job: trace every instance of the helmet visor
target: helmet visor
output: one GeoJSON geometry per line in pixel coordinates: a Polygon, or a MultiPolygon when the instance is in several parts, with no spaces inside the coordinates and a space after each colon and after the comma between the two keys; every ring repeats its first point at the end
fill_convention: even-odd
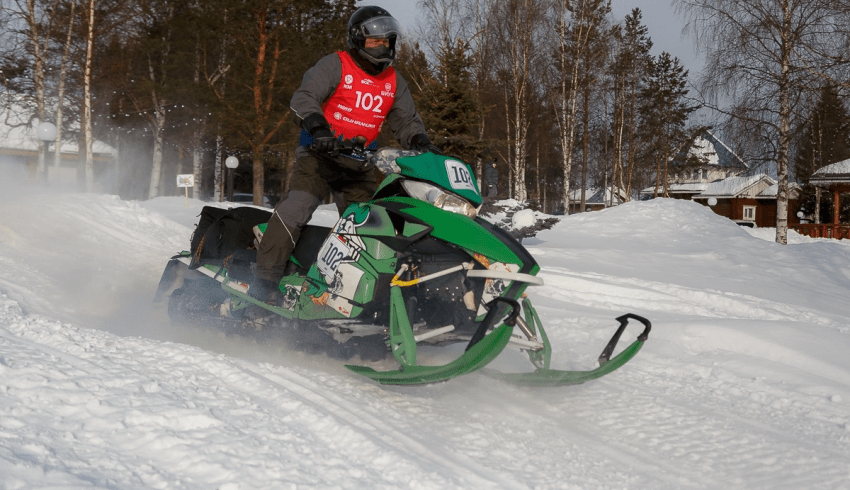
{"type": "Polygon", "coordinates": [[[371,18],[361,23],[359,28],[361,35],[365,38],[388,38],[394,36],[398,38],[401,32],[399,23],[393,17],[383,16],[371,18]]]}

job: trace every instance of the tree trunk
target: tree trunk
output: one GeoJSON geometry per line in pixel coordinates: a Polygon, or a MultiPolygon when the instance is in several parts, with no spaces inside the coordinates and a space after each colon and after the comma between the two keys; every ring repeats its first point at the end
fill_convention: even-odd
{"type": "Polygon", "coordinates": [[[779,80],[779,101],[780,105],[779,138],[779,144],[777,158],[777,171],[778,189],[776,201],[776,243],[787,244],[788,208],[788,156],[791,138],[790,123],[790,94],[791,86],[789,77],[791,58],[791,24],[792,20],[788,0],[781,0],[782,11],[781,54],[781,74],[779,80]]]}
{"type": "Polygon", "coordinates": [[[583,88],[583,109],[582,152],[581,183],[580,200],[580,212],[586,212],[586,196],[587,182],[588,162],[589,140],[589,82],[586,80],[583,88]]]}
{"type": "Polygon", "coordinates": [[[82,121],[83,143],[84,148],[80,150],[84,160],[86,189],[91,192],[94,187],[94,182],[92,142],[91,102],[92,96],[92,78],[94,38],[95,31],[94,27],[95,17],[95,0],[89,0],[88,5],[88,22],[86,38],[86,51],[84,67],[84,84],[83,107],[82,121]]]}
{"type": "Polygon", "coordinates": [[[223,136],[219,133],[216,137],[216,143],[214,171],[214,191],[213,202],[223,202],[223,184],[224,186],[222,168],[224,164],[223,143],[223,136]]]}
{"type": "Polygon", "coordinates": [[[151,177],[149,192],[149,199],[159,196],[162,170],[163,152],[163,137],[166,115],[164,110],[161,105],[156,104],[156,97],[154,94],[155,108],[153,131],[154,135],[154,141],[151,177]]]}
{"type": "Polygon", "coordinates": [[[73,35],[76,2],[71,2],[68,27],[63,54],[60,64],[60,70],[58,84],[56,115],[56,123],[57,133],[54,146],[54,159],[53,166],[58,180],[61,164],[61,147],[63,116],[63,103],[65,95],[65,87],[67,76],[68,61],[73,35]]]}

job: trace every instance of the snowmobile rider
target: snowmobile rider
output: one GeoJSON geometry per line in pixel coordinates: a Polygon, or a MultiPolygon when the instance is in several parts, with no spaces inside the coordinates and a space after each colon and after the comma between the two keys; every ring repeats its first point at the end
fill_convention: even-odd
{"type": "Polygon", "coordinates": [[[323,200],[329,188],[340,213],[350,204],[369,200],[377,187],[373,166],[363,169],[361,163],[338,154],[339,142],[363,135],[367,140],[366,147],[374,148],[383,123],[387,122],[395,137],[405,149],[439,153],[439,149],[431,143],[408,88],[407,82],[391,67],[400,33],[399,23],[383,8],[365,5],[354,12],[348,22],[348,49],[324,57],[305,73],[300,87],[294,94],[290,103],[302,131],[288,193],[276,206],[259,245],[254,273],[263,289],[275,292],[303,227],[323,200]]]}

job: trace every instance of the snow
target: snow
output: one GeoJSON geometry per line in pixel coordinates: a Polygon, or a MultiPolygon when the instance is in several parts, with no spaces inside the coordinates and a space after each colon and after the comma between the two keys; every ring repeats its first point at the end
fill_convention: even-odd
{"type": "MultiPolygon", "coordinates": [[[[615,317],[629,311],[652,319],[654,329],[639,356],[614,374],[579,386],[546,389],[518,387],[475,373],[442,384],[387,388],[347,371],[340,361],[288,351],[272,342],[171,327],[163,307],[150,302],[167,258],[186,247],[203,202],[177,197],[130,203],[109,195],[71,194],[0,183],[0,414],[0,487],[4,489],[419,489],[749,489],[850,488],[850,326],[848,322],[850,287],[850,243],[790,235],[787,247],[773,243],[771,229],[746,230],[693,202],[660,198],[572,216],[524,242],[541,266],[546,285],[529,290],[554,346],[553,368],[590,369],[616,326],[615,317]]],[[[500,369],[517,371],[530,366],[518,352],[506,352],[495,362],[500,369]]],[[[315,218],[326,221],[336,218],[331,207],[322,207],[315,218]]],[[[629,330],[621,343],[627,346],[637,333],[629,330]]]]}
{"type": "Polygon", "coordinates": [[[536,221],[535,211],[531,209],[523,209],[513,214],[511,218],[512,229],[516,230],[521,229],[527,227],[533,226],[536,221]]]}
{"type": "Polygon", "coordinates": [[[765,174],[757,174],[752,176],[731,177],[718,181],[707,184],[700,196],[737,196],[764,179],[769,185],[773,185],[775,181],[765,174]]]}
{"type": "Polygon", "coordinates": [[[814,175],[819,176],[827,176],[835,174],[850,174],[850,159],[848,159],[828,165],[817,170],[814,175]]]}

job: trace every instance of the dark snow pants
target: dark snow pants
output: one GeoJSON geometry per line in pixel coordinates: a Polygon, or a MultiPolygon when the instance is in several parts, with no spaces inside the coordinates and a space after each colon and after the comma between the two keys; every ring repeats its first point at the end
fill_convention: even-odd
{"type": "Polygon", "coordinates": [[[374,169],[363,172],[346,169],[329,158],[318,157],[299,148],[288,191],[275,208],[258,248],[256,266],[253,273],[258,278],[278,282],[284,274],[287,262],[300,236],[302,227],[310,220],[314,212],[330,192],[338,209],[340,215],[350,203],[368,201],[376,189],[377,181],[374,169]]]}

